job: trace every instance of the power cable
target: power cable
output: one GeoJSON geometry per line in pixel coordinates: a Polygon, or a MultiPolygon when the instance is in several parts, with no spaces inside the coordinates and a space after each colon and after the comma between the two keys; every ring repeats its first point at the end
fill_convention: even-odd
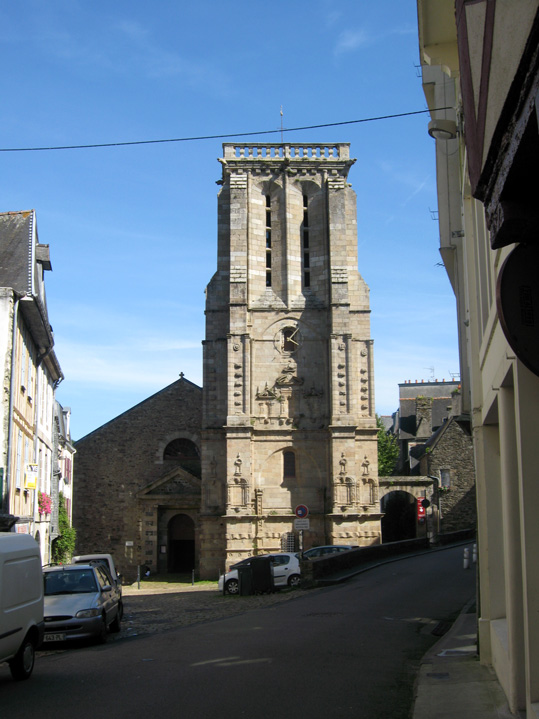
{"type": "Polygon", "coordinates": [[[84,149],[102,148],[166,143],[181,142],[187,142],[252,136],[274,134],[284,132],[293,132],[371,122],[399,118],[452,109],[451,107],[439,108],[380,116],[347,121],[336,122],[289,128],[260,131],[198,136],[164,139],[91,144],[41,147],[0,148],[0,152],[27,152],[84,149]]]}

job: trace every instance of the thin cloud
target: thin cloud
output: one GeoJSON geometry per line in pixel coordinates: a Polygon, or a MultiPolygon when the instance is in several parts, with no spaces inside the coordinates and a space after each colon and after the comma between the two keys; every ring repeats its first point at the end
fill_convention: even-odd
{"type": "Polygon", "coordinates": [[[382,33],[369,33],[363,28],[344,30],[339,36],[333,53],[337,56],[347,53],[354,52],[359,49],[365,48],[386,40],[390,37],[413,34],[417,34],[417,29],[406,25],[402,27],[389,29],[382,33]]]}
{"type": "Polygon", "coordinates": [[[341,33],[338,39],[335,49],[335,55],[339,55],[357,50],[359,48],[365,47],[373,43],[373,38],[368,36],[364,30],[361,29],[357,30],[348,30],[341,33]]]}

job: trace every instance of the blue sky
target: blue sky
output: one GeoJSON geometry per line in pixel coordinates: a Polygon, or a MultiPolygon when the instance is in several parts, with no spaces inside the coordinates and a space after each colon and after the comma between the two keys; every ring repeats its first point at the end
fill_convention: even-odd
{"type": "MultiPolygon", "coordinates": [[[[419,79],[416,4],[411,0],[316,0],[201,2],[118,0],[17,0],[0,8],[0,45],[2,104],[0,115],[0,148],[23,148],[142,141],[279,129],[281,105],[285,128],[342,122],[427,109],[419,79]]],[[[201,385],[204,326],[204,289],[216,267],[216,205],[223,139],[207,140],[74,150],[0,152],[0,211],[36,209],[40,242],[50,245],[53,272],[45,275],[49,314],[65,379],[58,389],[58,401],[72,409],[72,434],[76,440],[177,379],[180,372],[201,385]]],[[[286,133],[285,142],[351,142],[351,155],[358,160],[348,176],[358,196],[359,269],[371,290],[371,335],[374,340],[377,413],[390,415],[398,406],[398,382],[446,378],[458,371],[455,301],[438,253],[434,145],[427,133],[428,114],[286,133]]],[[[280,134],[245,137],[248,142],[279,142],[280,134]]]]}

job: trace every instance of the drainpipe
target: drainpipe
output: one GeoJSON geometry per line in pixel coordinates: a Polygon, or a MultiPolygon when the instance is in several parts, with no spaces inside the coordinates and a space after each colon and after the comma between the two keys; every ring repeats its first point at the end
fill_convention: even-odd
{"type": "Polygon", "coordinates": [[[442,513],[441,496],[441,492],[439,491],[441,479],[437,477],[431,475],[427,475],[428,478],[433,480],[436,484],[435,486],[437,499],[436,503],[438,511],[438,533],[440,533],[441,527],[442,513]]]}

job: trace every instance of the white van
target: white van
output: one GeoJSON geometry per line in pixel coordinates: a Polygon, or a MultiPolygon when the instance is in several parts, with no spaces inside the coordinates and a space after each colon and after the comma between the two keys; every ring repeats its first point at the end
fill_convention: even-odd
{"type": "Polygon", "coordinates": [[[35,651],[42,641],[44,629],[43,612],[43,577],[40,550],[36,541],[28,534],[0,533],[0,662],[8,661],[13,679],[22,680],[29,678],[34,667],[35,651]]]}

